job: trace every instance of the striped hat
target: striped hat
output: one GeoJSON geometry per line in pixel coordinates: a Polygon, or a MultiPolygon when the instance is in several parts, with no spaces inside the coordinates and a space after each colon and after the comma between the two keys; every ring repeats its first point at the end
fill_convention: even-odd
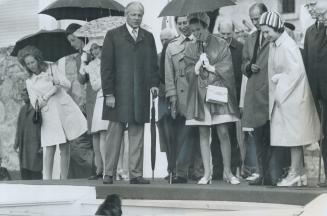
{"type": "Polygon", "coordinates": [[[275,12],[268,11],[270,12],[266,12],[261,15],[259,24],[262,25],[266,25],[270,27],[275,29],[279,29],[283,27],[284,27],[284,23],[279,13],[275,12]]]}

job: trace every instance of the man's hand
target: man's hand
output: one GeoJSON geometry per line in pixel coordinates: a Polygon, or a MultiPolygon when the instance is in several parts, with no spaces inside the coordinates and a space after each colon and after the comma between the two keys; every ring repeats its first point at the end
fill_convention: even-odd
{"type": "Polygon", "coordinates": [[[170,99],[170,103],[171,117],[174,119],[176,119],[177,113],[177,96],[171,96],[170,99]]]}
{"type": "Polygon", "coordinates": [[[260,70],[261,69],[259,65],[253,64],[251,66],[251,71],[254,73],[258,73],[260,70]]]}
{"type": "Polygon", "coordinates": [[[105,97],[105,102],[107,107],[108,106],[110,108],[114,108],[115,106],[115,97],[113,95],[109,95],[105,97]]]}
{"type": "Polygon", "coordinates": [[[152,87],[150,90],[154,98],[156,98],[157,97],[159,92],[159,88],[157,87],[152,87]]]}

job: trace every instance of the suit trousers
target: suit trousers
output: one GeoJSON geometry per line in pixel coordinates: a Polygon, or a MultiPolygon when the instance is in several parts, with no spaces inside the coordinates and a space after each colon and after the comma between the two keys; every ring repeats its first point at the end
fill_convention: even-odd
{"type": "MultiPolygon", "coordinates": [[[[321,101],[323,112],[323,119],[322,117],[321,122],[323,125],[323,139],[321,148],[323,161],[324,163],[325,172],[325,176],[327,176],[327,100],[323,100],[325,101],[321,101]]],[[[321,109],[318,109],[321,114],[321,109]]]]}
{"type": "MultiPolygon", "coordinates": [[[[128,123],[129,148],[129,169],[130,179],[138,177],[143,176],[143,160],[144,138],[144,124],[128,123]]],[[[121,148],[122,139],[123,139],[124,130],[126,123],[110,121],[108,128],[108,133],[107,142],[109,151],[105,151],[105,156],[104,175],[115,176],[116,174],[121,148]]]]}
{"type": "Polygon", "coordinates": [[[268,121],[263,125],[259,127],[255,128],[254,129],[254,137],[256,146],[256,150],[257,160],[259,171],[259,175],[263,177],[268,180],[270,179],[269,174],[269,162],[271,157],[270,144],[270,121],[268,121]]]}
{"type": "Polygon", "coordinates": [[[180,117],[176,119],[176,125],[175,131],[176,139],[176,143],[178,147],[177,151],[176,168],[176,176],[187,178],[189,176],[193,175],[200,178],[203,174],[202,159],[200,149],[199,131],[197,127],[186,126],[185,123],[186,119],[184,117],[180,117]],[[193,173],[189,175],[189,168],[193,162],[193,173]]]}

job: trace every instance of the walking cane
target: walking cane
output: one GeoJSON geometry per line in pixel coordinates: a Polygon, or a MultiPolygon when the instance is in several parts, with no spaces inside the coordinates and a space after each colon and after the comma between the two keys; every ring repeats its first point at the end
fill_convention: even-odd
{"type": "MultiPolygon", "coordinates": [[[[324,112],[323,105],[320,101],[320,105],[319,103],[321,109],[320,120],[320,129],[321,135],[320,133],[321,138],[320,136],[319,147],[319,158],[318,175],[318,187],[321,182],[321,166],[322,152],[323,138],[324,140],[323,131],[323,126],[324,112]]],[[[326,167],[325,168],[326,170],[326,167]]]]}

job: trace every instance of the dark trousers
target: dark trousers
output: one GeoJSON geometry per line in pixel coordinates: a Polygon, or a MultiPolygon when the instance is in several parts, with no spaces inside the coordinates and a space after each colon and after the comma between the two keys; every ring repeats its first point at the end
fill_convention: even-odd
{"type": "Polygon", "coordinates": [[[283,177],[288,171],[289,166],[290,168],[291,162],[291,157],[290,148],[288,147],[280,147],[272,146],[274,147],[270,147],[271,157],[269,162],[269,173],[272,184],[277,184],[279,179],[283,177]]]}
{"type": "MultiPolygon", "coordinates": [[[[216,129],[212,129],[211,132],[212,135],[211,150],[213,169],[213,178],[216,179],[222,179],[223,175],[223,162],[219,139],[217,134],[216,129]]],[[[242,166],[241,165],[241,158],[240,151],[237,139],[236,123],[229,123],[228,126],[229,134],[231,145],[231,170],[234,175],[236,175],[237,166],[238,167],[242,166]]]]}
{"type": "Polygon", "coordinates": [[[192,175],[199,177],[203,176],[203,170],[202,159],[200,151],[199,136],[199,131],[197,127],[185,126],[185,118],[183,118],[178,126],[179,130],[177,129],[175,133],[177,141],[179,147],[176,162],[176,175],[185,178],[192,175]],[[192,168],[193,173],[188,173],[189,169],[192,164],[192,168]]]}
{"type": "Polygon", "coordinates": [[[182,177],[187,178],[189,174],[189,167],[193,165],[193,174],[197,176],[202,176],[203,170],[199,144],[199,135],[197,127],[190,127],[185,125],[186,120],[185,117],[177,116],[176,119],[172,119],[170,114],[162,117],[158,123],[159,136],[160,140],[161,149],[166,151],[167,158],[168,162],[168,167],[173,173],[175,175],[182,177]]]}
{"type": "Polygon", "coordinates": [[[321,100],[322,107],[317,107],[320,114],[319,116],[321,117],[321,108],[323,111],[323,119],[322,117],[321,122],[323,125],[323,135],[324,137],[322,141],[321,147],[320,147],[322,152],[322,156],[324,164],[325,170],[325,176],[327,176],[327,100],[323,100],[322,102],[321,100]]]}
{"type": "Polygon", "coordinates": [[[32,171],[27,169],[21,168],[20,172],[21,174],[21,179],[24,180],[41,180],[42,178],[42,172],[40,171],[32,171]]]}
{"type": "Polygon", "coordinates": [[[246,151],[245,154],[244,162],[243,171],[246,176],[250,175],[253,173],[258,172],[257,167],[257,166],[256,147],[254,137],[254,135],[252,131],[248,131],[250,132],[244,132],[244,143],[246,151]]]}
{"type": "Polygon", "coordinates": [[[259,175],[263,177],[268,180],[269,178],[270,180],[269,171],[269,162],[271,157],[270,144],[270,123],[268,120],[264,125],[256,128],[254,128],[254,136],[256,147],[256,151],[259,175]]]}

